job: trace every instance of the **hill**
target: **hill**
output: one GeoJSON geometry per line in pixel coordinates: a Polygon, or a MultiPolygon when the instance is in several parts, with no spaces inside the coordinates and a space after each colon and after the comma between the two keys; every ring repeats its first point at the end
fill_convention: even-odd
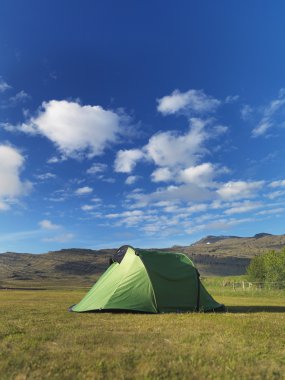
{"type": "MultiPolygon", "coordinates": [[[[107,267],[109,263],[109,259],[116,249],[104,249],[100,250],[82,249],[72,248],[40,254],[17,253],[9,252],[0,254],[0,286],[16,285],[20,287],[32,283],[34,286],[55,285],[59,284],[71,286],[88,286],[93,283],[96,279],[107,267]]],[[[202,276],[211,276],[215,275],[224,276],[237,275],[244,274],[249,262],[252,257],[265,251],[273,249],[277,250],[285,246],[285,235],[273,235],[261,233],[251,237],[225,236],[208,236],[189,246],[175,246],[171,248],[165,248],[160,250],[170,250],[185,253],[194,261],[202,276]]]]}

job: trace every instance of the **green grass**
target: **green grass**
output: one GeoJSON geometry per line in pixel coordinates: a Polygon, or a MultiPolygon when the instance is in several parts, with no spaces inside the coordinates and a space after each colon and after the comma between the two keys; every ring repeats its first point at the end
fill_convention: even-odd
{"type": "Polygon", "coordinates": [[[152,315],[134,314],[90,313],[80,314],[67,312],[68,306],[80,300],[85,291],[52,290],[44,291],[10,291],[1,290],[0,297],[0,380],[13,379],[17,380],[32,379],[188,379],[285,379],[285,307],[284,294],[264,292],[257,296],[252,293],[217,295],[215,299],[228,305],[228,312],[220,314],[204,314],[200,313],[152,315]]]}

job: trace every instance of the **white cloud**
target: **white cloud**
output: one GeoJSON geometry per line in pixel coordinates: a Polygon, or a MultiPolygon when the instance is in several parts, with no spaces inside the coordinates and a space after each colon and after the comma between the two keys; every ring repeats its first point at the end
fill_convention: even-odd
{"type": "Polygon", "coordinates": [[[268,129],[272,128],[273,124],[268,118],[265,118],[261,120],[256,128],[253,129],[252,134],[255,138],[256,137],[266,134],[265,133],[268,129]]]}
{"type": "Polygon", "coordinates": [[[209,163],[205,163],[196,166],[192,166],[182,170],[180,173],[180,180],[185,183],[194,183],[199,186],[204,187],[204,186],[208,186],[212,183],[213,179],[216,174],[216,170],[213,164],[209,163]]]}
{"type": "Polygon", "coordinates": [[[57,225],[53,223],[49,220],[43,220],[39,222],[40,227],[43,229],[48,230],[56,230],[62,227],[59,225],[57,225]]]}
{"type": "Polygon", "coordinates": [[[119,213],[114,213],[105,215],[106,217],[111,219],[116,218],[127,217],[138,216],[142,216],[144,214],[142,210],[132,210],[130,211],[126,211],[119,213]]]}
{"type": "Polygon", "coordinates": [[[13,96],[8,99],[8,103],[10,106],[14,106],[18,104],[19,103],[24,102],[30,99],[30,95],[28,94],[23,90],[21,90],[13,96]]]}
{"type": "Polygon", "coordinates": [[[130,211],[125,211],[121,213],[114,213],[105,215],[106,218],[111,219],[118,219],[117,225],[121,225],[126,224],[124,225],[132,226],[136,225],[140,223],[147,218],[151,217],[147,215],[141,210],[132,210],[130,211]]]}
{"type": "Polygon", "coordinates": [[[173,131],[161,132],[151,137],[147,145],[143,148],[148,158],[153,161],[156,165],[161,166],[173,167],[179,165],[191,165],[196,163],[202,153],[205,153],[205,149],[203,146],[204,141],[209,137],[204,128],[207,122],[193,117],[190,121],[190,128],[188,132],[180,135],[173,131]]]}
{"type": "Polygon", "coordinates": [[[225,214],[228,215],[243,213],[246,213],[257,209],[262,207],[262,203],[258,202],[257,202],[243,201],[245,202],[240,202],[233,205],[234,206],[224,211],[225,214]]]}
{"type": "Polygon", "coordinates": [[[54,156],[50,158],[47,161],[48,164],[51,164],[65,161],[66,160],[68,159],[64,156],[62,156],[58,157],[54,156]]]}
{"type": "Polygon", "coordinates": [[[173,174],[169,168],[165,167],[161,168],[158,168],[152,172],[154,173],[151,174],[151,178],[153,182],[167,182],[173,179],[173,174]]]}
{"type": "MultiPolygon", "coordinates": [[[[25,91],[22,90],[20,91],[14,95],[9,97],[10,98],[5,98],[0,101],[0,109],[5,109],[15,107],[22,103],[26,102],[27,101],[31,98],[25,91]]],[[[1,123],[1,127],[6,130],[9,131],[14,131],[16,127],[14,127],[8,123],[1,123]]],[[[1,92],[1,82],[0,84],[0,94],[1,92]]]]}
{"type": "Polygon", "coordinates": [[[128,176],[125,182],[127,185],[131,185],[135,183],[139,178],[139,176],[128,176]]]}
{"type": "Polygon", "coordinates": [[[269,184],[269,186],[273,188],[280,187],[285,187],[285,180],[277,180],[279,181],[274,181],[269,184]]]}
{"type": "Polygon", "coordinates": [[[267,106],[263,107],[263,115],[257,126],[252,130],[252,137],[258,137],[266,134],[266,132],[274,126],[280,125],[280,116],[282,124],[284,118],[285,98],[285,92],[282,88],[279,92],[278,98],[271,101],[267,106]]]}
{"type": "Polygon", "coordinates": [[[107,167],[107,165],[102,163],[95,163],[86,171],[88,175],[89,174],[93,174],[93,175],[98,173],[102,173],[102,172],[106,171],[107,167]]]}
{"type": "Polygon", "coordinates": [[[284,194],[285,196],[285,191],[279,190],[280,191],[275,191],[267,194],[266,196],[270,199],[275,199],[283,196],[284,194]]]}
{"type": "Polygon", "coordinates": [[[187,185],[173,186],[169,186],[165,188],[159,189],[151,193],[147,194],[140,193],[136,194],[130,194],[128,198],[134,200],[135,204],[141,207],[151,203],[154,203],[162,201],[171,201],[184,202],[182,201],[191,202],[197,202],[211,200],[215,198],[215,194],[207,189],[206,188],[202,188],[194,184],[185,184],[187,185]]]}
{"type": "Polygon", "coordinates": [[[239,95],[230,95],[225,98],[225,103],[233,103],[237,101],[238,99],[239,101],[239,95]]]}
{"type": "Polygon", "coordinates": [[[10,205],[0,200],[0,211],[5,211],[10,209],[10,205]]]}
{"type": "Polygon", "coordinates": [[[264,183],[264,181],[247,182],[245,181],[229,181],[229,182],[222,184],[220,188],[217,191],[217,193],[222,199],[227,200],[232,200],[246,198],[250,198],[256,196],[256,192],[261,189],[264,183]]]}
{"type": "Polygon", "coordinates": [[[257,213],[257,215],[272,215],[272,214],[276,215],[280,215],[281,213],[284,214],[285,210],[285,208],[279,207],[280,208],[275,208],[268,210],[263,210],[257,213]]]}
{"type": "Polygon", "coordinates": [[[228,132],[229,128],[227,126],[221,125],[216,125],[215,127],[214,125],[213,132],[214,132],[213,135],[220,135],[225,133],[228,132]]]}
{"type": "Polygon", "coordinates": [[[86,186],[84,187],[78,188],[75,192],[76,195],[82,195],[89,194],[93,192],[93,189],[90,187],[86,186]]]}
{"type": "Polygon", "coordinates": [[[0,93],[2,93],[11,88],[11,86],[5,81],[0,77],[0,93]]]}
{"type": "Polygon", "coordinates": [[[133,149],[129,150],[121,150],[118,152],[116,157],[114,167],[115,165],[115,170],[116,172],[129,173],[132,171],[138,161],[142,159],[144,157],[144,153],[141,150],[137,149],[133,149]]]}
{"type": "Polygon", "coordinates": [[[240,112],[241,112],[241,116],[242,120],[247,121],[251,119],[252,115],[254,110],[253,109],[250,105],[243,105],[240,112]]]}
{"type": "Polygon", "coordinates": [[[56,178],[56,175],[52,173],[48,172],[47,173],[43,173],[43,174],[36,175],[36,178],[43,181],[56,178]]]}
{"type": "Polygon", "coordinates": [[[48,238],[43,239],[44,242],[52,242],[63,243],[68,242],[74,239],[74,234],[70,233],[66,233],[64,234],[48,238]]]}
{"type": "Polygon", "coordinates": [[[227,230],[236,225],[256,221],[256,219],[252,218],[243,218],[239,219],[235,218],[228,218],[230,219],[225,218],[221,218],[216,220],[215,220],[205,224],[196,224],[190,227],[186,232],[189,234],[191,234],[205,230],[210,231],[215,230],[219,230],[221,233],[223,230],[227,230]]]}
{"type": "Polygon", "coordinates": [[[158,111],[165,115],[169,114],[173,114],[179,112],[190,114],[203,114],[215,111],[221,103],[219,100],[205,94],[203,90],[198,90],[192,89],[188,91],[183,93],[178,90],[174,90],[170,95],[165,96],[158,100],[158,105],[157,107],[158,111]]]}
{"type": "Polygon", "coordinates": [[[87,105],[83,106],[75,102],[51,100],[43,103],[41,108],[36,116],[31,118],[27,122],[15,128],[27,133],[34,134],[40,134],[52,141],[63,155],[69,157],[77,157],[83,155],[90,157],[102,154],[108,145],[118,141],[120,135],[127,133],[127,127],[130,121],[127,115],[123,114],[121,111],[117,113],[113,111],[104,109],[100,106],[95,106],[87,105]]]}
{"type": "Polygon", "coordinates": [[[0,193],[1,209],[3,210],[7,209],[10,201],[28,193],[32,189],[32,184],[28,181],[22,181],[20,177],[20,173],[23,168],[25,160],[22,154],[16,149],[10,146],[6,145],[0,145],[0,193]]]}
{"type": "Polygon", "coordinates": [[[98,203],[102,202],[102,199],[98,197],[95,197],[90,200],[93,202],[98,203]]]}
{"type": "Polygon", "coordinates": [[[152,181],[155,182],[168,182],[173,181],[173,182],[189,184],[191,183],[196,185],[200,187],[204,187],[217,186],[213,181],[214,177],[222,173],[229,173],[228,169],[224,167],[220,168],[211,163],[205,163],[194,166],[187,167],[184,169],[177,169],[175,168],[170,170],[168,167],[164,167],[156,169],[151,175],[152,181]]]}
{"type": "Polygon", "coordinates": [[[188,207],[186,211],[191,214],[193,213],[197,213],[206,211],[207,210],[209,206],[206,204],[195,204],[197,205],[193,205],[189,207],[188,207]]]}
{"type": "Polygon", "coordinates": [[[94,205],[90,205],[86,204],[87,205],[84,205],[80,208],[84,211],[88,211],[86,212],[94,210],[95,206],[94,205]]]}

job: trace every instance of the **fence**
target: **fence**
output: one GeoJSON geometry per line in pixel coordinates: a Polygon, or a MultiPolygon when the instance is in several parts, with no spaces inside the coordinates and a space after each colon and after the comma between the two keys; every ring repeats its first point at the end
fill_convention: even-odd
{"type": "Polygon", "coordinates": [[[230,287],[234,290],[242,290],[247,291],[245,290],[268,289],[280,289],[285,288],[285,281],[277,282],[258,282],[240,281],[226,280],[222,282],[222,286],[225,287],[230,287]]]}

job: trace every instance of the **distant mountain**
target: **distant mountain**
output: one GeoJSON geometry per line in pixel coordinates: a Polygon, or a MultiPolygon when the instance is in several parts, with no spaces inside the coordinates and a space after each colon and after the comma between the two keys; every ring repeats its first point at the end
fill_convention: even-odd
{"type": "Polygon", "coordinates": [[[191,245],[202,244],[208,244],[215,243],[221,240],[236,238],[241,238],[237,236],[226,236],[220,235],[222,236],[216,236],[210,235],[208,236],[207,236],[198,241],[191,245]]]}
{"type": "Polygon", "coordinates": [[[218,236],[211,235],[207,236],[192,244],[193,247],[193,245],[206,244],[210,244],[215,243],[222,240],[233,239],[257,239],[267,237],[272,237],[277,236],[279,235],[274,235],[267,233],[257,233],[259,234],[255,234],[253,237],[249,237],[231,236],[226,236],[222,235],[218,236]]]}
{"type": "MultiPolygon", "coordinates": [[[[116,249],[108,249],[96,250],[74,248],[40,254],[23,254],[8,252],[0,254],[0,286],[29,286],[30,283],[34,286],[46,286],[67,285],[73,288],[84,286],[90,286],[109,265],[109,259],[116,249]]],[[[208,236],[189,246],[174,246],[170,248],[165,248],[160,250],[170,250],[179,252],[183,252],[193,260],[200,272],[202,276],[219,275],[223,276],[244,274],[251,258],[255,255],[259,254],[268,250],[278,250],[285,246],[285,235],[273,235],[266,233],[260,233],[250,237],[226,236],[208,236]]]]}
{"type": "Polygon", "coordinates": [[[54,251],[42,254],[35,254],[17,253],[9,252],[0,254],[0,287],[2,282],[6,284],[13,283],[17,283],[21,286],[32,281],[40,286],[47,283],[73,284],[74,287],[94,283],[95,279],[105,270],[108,265],[109,259],[116,249],[95,250],[85,249],[76,249],[65,249],[58,251],[54,251]]]}
{"type": "Polygon", "coordinates": [[[265,237],[270,236],[274,236],[274,235],[267,233],[259,233],[255,235],[254,234],[254,238],[256,238],[256,239],[265,237]]]}

